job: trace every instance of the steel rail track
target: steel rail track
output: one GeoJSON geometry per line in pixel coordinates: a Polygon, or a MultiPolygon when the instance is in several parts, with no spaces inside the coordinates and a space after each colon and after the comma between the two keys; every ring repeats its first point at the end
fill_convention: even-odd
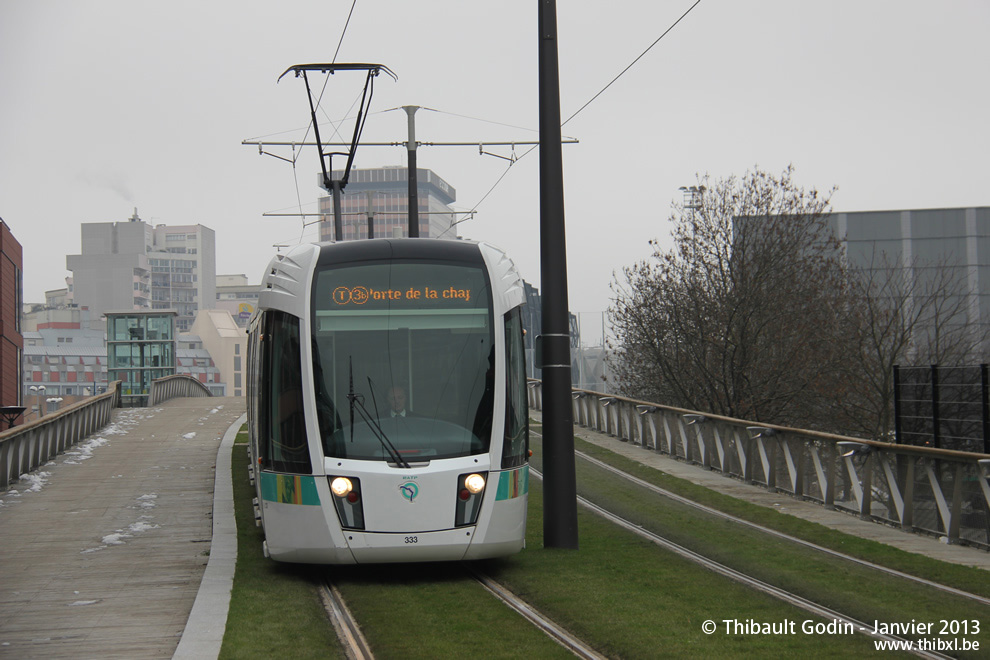
{"type": "Polygon", "coordinates": [[[601,655],[578,638],[553,622],[503,586],[473,567],[467,567],[468,572],[489,592],[557,642],[576,656],[588,660],[605,660],[605,656],[601,655]]]}
{"type": "Polygon", "coordinates": [[[724,519],[829,555],[880,572],[920,584],[957,596],[968,599],[990,606],[990,598],[968,592],[851,556],[840,552],[737,517],[689,499],[638,478],[600,460],[576,450],[575,455],[597,466],[664,497],[724,519]]]}
{"type": "MultiPolygon", "coordinates": [[[[598,653],[578,638],[559,626],[543,615],[502,585],[472,566],[465,566],[466,572],[491,594],[576,656],[586,660],[605,660],[605,656],[598,653]]],[[[319,580],[321,600],[348,658],[352,660],[373,660],[374,656],[366,639],[363,635],[355,618],[346,605],[341,595],[328,576],[324,575],[319,580]]]]}
{"type": "MultiPolygon", "coordinates": [[[[868,624],[831,609],[719,563],[633,523],[605,509],[581,496],[577,496],[577,501],[587,509],[661,547],[717,573],[820,617],[852,625],[854,630],[873,638],[892,642],[909,643],[907,639],[894,635],[874,633],[868,624]]],[[[920,657],[927,658],[947,659],[952,657],[933,651],[929,651],[912,648],[911,653],[920,657]]],[[[529,472],[540,479],[544,478],[541,472],[531,467],[529,472]]]]}
{"type": "Polygon", "coordinates": [[[362,633],[356,619],[347,607],[340,593],[333,584],[328,575],[324,575],[319,580],[319,590],[322,602],[348,658],[352,660],[373,660],[374,656],[366,639],[362,633]]]}

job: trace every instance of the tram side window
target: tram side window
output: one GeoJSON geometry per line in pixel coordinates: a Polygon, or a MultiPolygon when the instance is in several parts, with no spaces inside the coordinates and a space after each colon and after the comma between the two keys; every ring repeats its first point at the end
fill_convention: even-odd
{"type": "Polygon", "coordinates": [[[503,469],[521,466],[526,462],[528,451],[528,406],[526,386],[526,377],[521,309],[517,307],[506,314],[504,322],[506,354],[506,413],[504,431],[502,465],[503,469]]]}
{"type": "Polygon", "coordinates": [[[260,434],[260,452],[264,468],[276,471],[308,474],[312,472],[306,433],[302,388],[301,358],[299,328],[299,319],[283,312],[268,312],[264,321],[264,338],[261,344],[262,377],[259,384],[260,396],[259,407],[263,412],[260,434]]]}
{"type": "Polygon", "coordinates": [[[249,433],[252,444],[257,443],[257,394],[258,366],[256,357],[259,332],[258,327],[253,327],[249,334],[247,349],[247,407],[249,423],[249,433]]]}

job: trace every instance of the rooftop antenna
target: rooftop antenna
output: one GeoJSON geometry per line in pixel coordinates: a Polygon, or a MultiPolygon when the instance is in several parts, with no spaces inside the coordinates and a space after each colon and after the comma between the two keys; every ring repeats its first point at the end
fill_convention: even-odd
{"type": "Polygon", "coordinates": [[[297,78],[301,76],[305,82],[311,113],[311,118],[317,147],[319,151],[322,176],[322,187],[332,193],[334,214],[334,236],[337,241],[342,240],[342,227],[341,194],[347,183],[355,154],[373,94],[373,81],[383,71],[396,81],[397,75],[384,65],[365,63],[317,63],[290,66],[279,78],[279,82],[288,72],[293,72],[297,78]],[[309,83],[307,73],[313,71],[331,75],[338,71],[355,71],[367,71],[361,103],[358,111],[351,143],[346,152],[325,152],[320,136],[315,104],[309,83]],[[347,157],[346,165],[340,179],[332,179],[332,159],[334,155],[347,157]]]}

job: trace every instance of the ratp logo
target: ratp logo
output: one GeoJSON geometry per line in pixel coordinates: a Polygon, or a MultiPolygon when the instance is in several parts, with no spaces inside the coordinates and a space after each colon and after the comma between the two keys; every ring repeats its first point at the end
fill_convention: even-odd
{"type": "Polygon", "coordinates": [[[414,482],[408,481],[401,483],[398,487],[401,496],[406,500],[412,503],[419,493],[419,486],[414,482]]]}

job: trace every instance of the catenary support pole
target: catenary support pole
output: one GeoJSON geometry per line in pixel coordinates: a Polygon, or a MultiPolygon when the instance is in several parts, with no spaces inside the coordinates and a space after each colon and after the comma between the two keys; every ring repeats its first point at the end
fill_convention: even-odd
{"type": "Polygon", "coordinates": [[[575,464],[574,451],[565,235],[556,14],[555,0],[539,0],[539,59],[540,207],[542,312],[542,338],[544,492],[544,545],[548,548],[578,549],[575,464]]]}
{"type": "Polygon", "coordinates": [[[413,238],[419,237],[418,188],[417,163],[417,144],[415,136],[415,114],[420,106],[402,106],[408,117],[408,140],[407,144],[408,164],[408,237],[413,238]]]}
{"type": "Polygon", "coordinates": [[[343,240],[341,201],[342,190],[340,181],[336,179],[332,181],[332,197],[334,217],[334,240],[339,241],[343,240]]]}
{"type": "Polygon", "coordinates": [[[374,195],[374,191],[368,190],[366,191],[367,207],[367,229],[368,239],[374,239],[374,218],[375,214],[373,209],[374,195]]]}

